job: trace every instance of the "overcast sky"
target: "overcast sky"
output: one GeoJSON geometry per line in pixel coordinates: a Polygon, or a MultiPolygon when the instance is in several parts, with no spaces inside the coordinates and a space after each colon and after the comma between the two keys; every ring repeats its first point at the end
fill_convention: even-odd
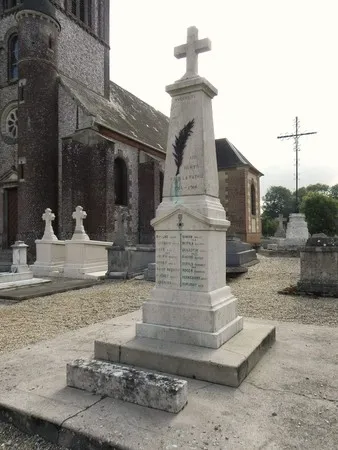
{"type": "Polygon", "coordinates": [[[186,42],[187,27],[194,25],[199,29],[199,38],[211,38],[212,51],[199,55],[199,74],[209,80],[218,90],[218,96],[213,99],[215,138],[227,137],[264,175],[261,180],[262,196],[270,185],[283,185],[293,190],[295,184],[293,140],[278,140],[277,135],[294,132],[295,115],[299,117],[301,131],[317,131],[318,135],[300,138],[300,186],[320,182],[332,185],[338,183],[338,151],[336,130],[338,125],[338,69],[337,56],[338,34],[338,0],[122,0],[111,0],[111,79],[165,114],[170,115],[170,97],[165,91],[165,86],[180,78],[185,73],[185,59],[177,60],[173,55],[173,48],[186,42]]]}

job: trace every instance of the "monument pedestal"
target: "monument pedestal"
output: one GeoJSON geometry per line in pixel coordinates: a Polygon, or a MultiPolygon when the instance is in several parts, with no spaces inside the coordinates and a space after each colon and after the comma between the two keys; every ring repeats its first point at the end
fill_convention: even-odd
{"type": "Polygon", "coordinates": [[[103,360],[123,364],[131,365],[174,375],[186,377],[234,387],[238,387],[265,353],[275,341],[275,326],[264,324],[249,320],[245,320],[243,329],[224,344],[217,349],[213,349],[195,345],[178,344],[163,340],[135,337],[135,331],[134,326],[128,326],[118,338],[112,333],[101,340],[95,342],[94,356],[96,360],[103,360]]]}
{"type": "Polygon", "coordinates": [[[290,215],[289,222],[287,226],[285,245],[287,247],[296,247],[294,246],[300,247],[305,246],[306,242],[309,237],[309,233],[306,221],[305,220],[305,215],[300,213],[294,213],[290,215]]]}

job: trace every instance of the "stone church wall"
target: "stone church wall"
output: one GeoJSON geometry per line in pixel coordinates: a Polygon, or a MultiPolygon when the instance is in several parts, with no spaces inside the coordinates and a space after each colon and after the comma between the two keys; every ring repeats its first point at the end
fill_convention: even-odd
{"type": "Polygon", "coordinates": [[[117,231],[118,218],[121,214],[124,219],[124,226],[127,243],[134,244],[139,243],[138,224],[138,154],[138,150],[118,141],[115,145],[107,142],[103,142],[92,146],[86,146],[69,141],[63,143],[62,181],[61,222],[60,234],[63,239],[71,237],[74,226],[72,218],[72,213],[77,205],[83,206],[88,215],[85,221],[85,228],[91,239],[113,241],[117,231]],[[114,180],[114,161],[116,157],[122,158],[127,166],[128,188],[128,206],[115,205],[114,180]]]}
{"type": "MultiPolygon", "coordinates": [[[[58,140],[58,194],[58,222],[60,225],[63,221],[62,215],[64,210],[62,206],[62,201],[63,179],[62,167],[63,143],[62,138],[70,135],[76,131],[77,119],[79,128],[84,128],[90,124],[90,119],[70,96],[61,85],[59,85],[58,108],[59,108],[58,117],[58,127],[59,131],[58,140]]],[[[73,210],[78,205],[73,205],[73,210]]],[[[58,231],[62,231],[60,227],[58,231]]]]}
{"type": "Polygon", "coordinates": [[[229,169],[218,172],[220,189],[219,193],[221,202],[225,209],[227,218],[231,223],[228,234],[236,234],[236,236],[245,241],[246,239],[246,227],[245,229],[247,211],[246,206],[246,168],[235,168],[233,169],[229,169]]]}
{"type": "MultiPolygon", "coordinates": [[[[125,222],[125,228],[128,244],[137,244],[139,241],[139,190],[138,175],[139,153],[138,149],[134,148],[129,145],[118,142],[115,144],[114,157],[122,157],[125,161],[127,165],[128,177],[128,208],[111,203],[110,217],[113,217],[114,225],[117,223],[118,215],[122,213],[127,219],[127,225],[125,222]]],[[[112,189],[114,185],[114,171],[113,173],[114,164],[112,158],[108,162],[108,170],[107,185],[112,189]]]]}
{"type": "Polygon", "coordinates": [[[155,212],[160,202],[160,163],[145,155],[144,157],[145,161],[140,161],[139,168],[139,208],[140,212],[139,219],[139,242],[142,244],[154,244],[154,230],[150,223],[150,222],[155,216],[155,212]]]}
{"type": "Polygon", "coordinates": [[[6,136],[5,129],[5,121],[7,114],[7,107],[9,106],[17,100],[17,84],[12,84],[12,85],[0,91],[0,112],[1,124],[0,147],[0,177],[9,170],[10,170],[12,166],[17,164],[16,163],[17,143],[13,139],[6,136]]]}
{"type": "Polygon", "coordinates": [[[5,173],[10,170],[12,166],[16,164],[17,144],[12,139],[8,139],[5,135],[5,121],[7,114],[7,108],[11,103],[16,101],[18,97],[17,82],[12,83],[8,83],[8,39],[12,33],[17,29],[16,25],[17,25],[14,14],[11,14],[1,19],[0,36],[0,122],[0,177],[5,173]]]}
{"type": "Polygon", "coordinates": [[[0,87],[7,85],[8,64],[8,39],[12,33],[17,29],[17,23],[14,14],[6,16],[1,19],[0,34],[0,87]]]}
{"type": "Polygon", "coordinates": [[[102,95],[104,94],[104,69],[103,71],[105,55],[104,46],[96,39],[88,33],[81,27],[58,10],[56,17],[61,25],[61,32],[59,38],[59,47],[58,52],[59,56],[58,65],[59,71],[81,82],[91,89],[102,95]]]}

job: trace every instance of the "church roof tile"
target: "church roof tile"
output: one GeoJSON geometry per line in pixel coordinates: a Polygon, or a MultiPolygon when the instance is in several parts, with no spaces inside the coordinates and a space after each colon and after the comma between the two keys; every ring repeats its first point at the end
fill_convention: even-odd
{"type": "Polygon", "coordinates": [[[234,168],[241,167],[247,167],[251,169],[258,174],[263,175],[262,173],[258,171],[238,149],[226,138],[216,139],[216,151],[218,170],[234,168]]]}
{"type": "Polygon", "coordinates": [[[133,140],[149,146],[165,153],[167,142],[168,124],[169,118],[151,106],[113,82],[110,82],[110,100],[90,90],[81,84],[64,76],[60,76],[60,82],[94,119],[95,123],[128,137],[133,140]]]}

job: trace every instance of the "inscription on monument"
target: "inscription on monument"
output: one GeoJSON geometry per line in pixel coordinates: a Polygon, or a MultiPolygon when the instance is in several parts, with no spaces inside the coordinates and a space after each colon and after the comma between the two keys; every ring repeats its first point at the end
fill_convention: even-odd
{"type": "Polygon", "coordinates": [[[207,253],[205,238],[206,237],[204,233],[193,232],[182,232],[180,240],[181,275],[180,286],[183,288],[201,290],[206,289],[207,275],[206,271],[207,253]]]}
{"type": "Polygon", "coordinates": [[[179,254],[180,250],[180,233],[175,231],[170,232],[156,232],[156,283],[158,287],[174,288],[178,288],[180,280],[179,254]]]}
{"type": "MultiPolygon", "coordinates": [[[[207,289],[206,283],[207,279],[206,267],[207,251],[206,237],[203,232],[187,231],[169,231],[167,232],[156,232],[156,239],[157,244],[156,253],[156,280],[157,286],[175,289],[179,288],[193,290],[203,290],[207,289]]],[[[179,220],[183,220],[180,216],[179,220]]]]}

